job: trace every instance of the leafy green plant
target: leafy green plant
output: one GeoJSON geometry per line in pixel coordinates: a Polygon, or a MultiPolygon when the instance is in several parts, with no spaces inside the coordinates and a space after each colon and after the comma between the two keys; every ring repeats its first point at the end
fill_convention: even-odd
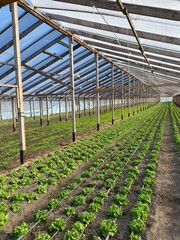
{"type": "Polygon", "coordinates": [[[75,207],[73,207],[69,206],[65,208],[64,211],[67,216],[71,216],[75,214],[76,211],[75,207]]]}
{"type": "Polygon", "coordinates": [[[124,206],[128,205],[129,201],[127,197],[121,194],[116,194],[114,197],[114,202],[119,205],[124,206]]]}
{"type": "Polygon", "coordinates": [[[18,178],[13,177],[10,181],[9,184],[19,184],[20,183],[20,179],[18,178]]]}
{"type": "Polygon", "coordinates": [[[83,223],[85,224],[89,224],[91,222],[95,219],[95,215],[93,213],[85,211],[85,212],[80,213],[78,216],[78,220],[83,223]]]}
{"type": "Polygon", "coordinates": [[[20,202],[25,200],[26,196],[26,194],[22,192],[18,193],[17,193],[12,196],[11,199],[12,202],[20,202]]]}
{"type": "Polygon", "coordinates": [[[9,214],[6,214],[2,212],[0,212],[0,227],[3,227],[9,219],[9,214]]]}
{"type": "Polygon", "coordinates": [[[68,189],[72,190],[76,188],[77,187],[77,183],[75,182],[71,183],[68,184],[68,189]]]}
{"type": "Polygon", "coordinates": [[[117,224],[114,220],[104,219],[101,223],[99,228],[102,236],[106,238],[108,236],[114,236],[117,232],[117,224]]]}
{"type": "Polygon", "coordinates": [[[101,198],[103,198],[107,197],[107,195],[106,191],[102,190],[100,190],[97,196],[101,198]]]}
{"type": "Polygon", "coordinates": [[[25,178],[25,176],[22,180],[21,178],[21,182],[22,186],[31,185],[32,183],[32,179],[28,177],[25,178]]]}
{"type": "Polygon", "coordinates": [[[80,233],[82,233],[84,230],[85,229],[85,225],[79,221],[76,221],[73,225],[72,229],[74,229],[78,231],[80,233]]]}
{"type": "Polygon", "coordinates": [[[130,239],[131,240],[142,240],[141,236],[139,236],[133,233],[131,233],[129,237],[130,239]]]}
{"type": "Polygon", "coordinates": [[[57,180],[53,178],[48,178],[48,184],[51,185],[57,185],[57,180]]]}
{"type": "Polygon", "coordinates": [[[72,230],[68,230],[65,234],[63,238],[63,240],[79,240],[80,234],[76,229],[70,229],[72,230]]]}
{"type": "Polygon", "coordinates": [[[62,231],[66,228],[66,224],[65,220],[61,218],[58,218],[56,219],[52,222],[51,223],[48,230],[49,230],[50,233],[53,233],[57,231],[62,231]]]}
{"type": "Polygon", "coordinates": [[[8,208],[8,204],[2,202],[0,205],[0,213],[5,213],[6,212],[8,208]]]}
{"type": "Polygon", "coordinates": [[[30,192],[32,193],[26,193],[25,197],[27,200],[29,204],[32,200],[37,200],[38,198],[37,194],[34,192],[30,192]]]}
{"type": "Polygon", "coordinates": [[[58,207],[59,205],[59,200],[55,198],[51,198],[53,199],[50,199],[48,205],[48,209],[54,209],[58,207]]]}
{"type": "Polygon", "coordinates": [[[128,226],[129,226],[130,230],[134,232],[134,233],[138,233],[143,231],[145,228],[145,224],[143,220],[139,218],[131,220],[128,226]]]}
{"type": "Polygon", "coordinates": [[[63,191],[59,193],[59,198],[62,199],[66,200],[69,196],[70,194],[70,190],[63,190],[63,191]]]}
{"type": "Polygon", "coordinates": [[[145,177],[143,181],[143,183],[146,187],[147,186],[151,187],[155,185],[155,181],[151,178],[149,177],[145,177]]]}
{"type": "Polygon", "coordinates": [[[18,226],[13,229],[13,237],[16,239],[23,235],[25,235],[28,231],[30,227],[29,226],[27,223],[23,222],[22,224],[18,226]]]}
{"type": "Polygon", "coordinates": [[[34,216],[34,220],[37,222],[38,221],[46,221],[47,219],[47,210],[38,210],[34,216]]]}
{"type": "Polygon", "coordinates": [[[129,193],[130,192],[130,188],[129,188],[125,186],[124,186],[119,189],[119,193],[125,195],[129,193]]]}
{"type": "Polygon", "coordinates": [[[90,195],[88,194],[92,193],[93,189],[94,188],[86,187],[82,189],[82,194],[85,196],[90,195]]]}
{"type": "Polygon", "coordinates": [[[47,193],[47,186],[45,185],[46,186],[40,185],[37,187],[37,191],[39,194],[43,194],[47,193]]]}
{"type": "Polygon", "coordinates": [[[101,206],[101,204],[92,202],[89,206],[89,208],[88,208],[90,212],[98,212],[100,210],[101,206]]]}
{"type": "Polygon", "coordinates": [[[91,176],[91,172],[87,170],[83,171],[81,175],[83,178],[90,177],[91,176]]]}
{"type": "Polygon", "coordinates": [[[14,213],[16,213],[20,211],[21,209],[21,205],[19,203],[15,203],[13,204],[12,204],[11,208],[14,213]]]}
{"type": "Polygon", "coordinates": [[[113,188],[114,187],[116,182],[112,179],[106,179],[105,184],[105,188],[110,189],[108,188],[113,188]]]}
{"type": "Polygon", "coordinates": [[[123,212],[121,208],[117,205],[113,204],[112,207],[111,205],[107,212],[107,215],[111,217],[120,218],[122,216],[123,212]]]}
{"type": "Polygon", "coordinates": [[[93,203],[99,204],[102,205],[104,204],[104,199],[100,197],[96,197],[93,199],[93,203]]]}
{"type": "Polygon", "coordinates": [[[79,196],[75,196],[73,200],[74,205],[78,206],[84,204],[85,202],[85,197],[82,195],[77,195],[79,196]]]}
{"type": "Polygon", "coordinates": [[[0,201],[6,199],[8,199],[10,195],[9,192],[8,192],[5,190],[0,190],[0,201]]]}
{"type": "Polygon", "coordinates": [[[79,176],[77,177],[73,180],[79,184],[81,181],[82,183],[83,178],[79,176]]]}
{"type": "Polygon", "coordinates": [[[46,233],[41,233],[43,234],[39,234],[35,239],[36,240],[52,240],[52,239],[50,235],[46,233]]]}

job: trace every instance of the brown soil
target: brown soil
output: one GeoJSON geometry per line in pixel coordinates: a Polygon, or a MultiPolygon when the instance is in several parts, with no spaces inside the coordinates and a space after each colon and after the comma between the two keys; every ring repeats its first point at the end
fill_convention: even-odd
{"type": "Polygon", "coordinates": [[[178,155],[178,148],[175,142],[169,113],[165,125],[164,137],[162,142],[159,160],[157,175],[156,183],[155,194],[153,201],[152,208],[150,216],[148,223],[148,227],[146,236],[147,240],[180,240],[180,158],[178,155]]]}

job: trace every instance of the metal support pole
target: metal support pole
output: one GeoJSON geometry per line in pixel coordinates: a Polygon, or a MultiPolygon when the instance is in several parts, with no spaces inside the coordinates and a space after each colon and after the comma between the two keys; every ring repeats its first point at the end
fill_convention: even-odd
{"type": "MultiPolygon", "coordinates": [[[[133,107],[132,105],[133,108],[133,117],[135,113],[134,111],[135,103],[134,97],[135,95],[135,91],[134,90],[136,89],[132,89],[132,94],[133,98],[132,96],[133,100],[132,98],[133,102],[132,101],[133,107]]],[[[133,79],[133,86],[135,86],[135,76],[133,79]]]]}
{"type": "Polygon", "coordinates": [[[51,98],[51,114],[53,114],[53,100],[51,98]]]}
{"type": "Polygon", "coordinates": [[[143,86],[142,92],[143,94],[143,112],[145,109],[145,98],[144,85],[143,86]]]}
{"type": "Polygon", "coordinates": [[[79,96],[78,99],[78,103],[79,111],[78,109],[79,113],[79,118],[81,118],[81,101],[79,96]]]}
{"type": "Polygon", "coordinates": [[[29,103],[30,115],[31,118],[32,116],[32,111],[31,100],[30,98],[29,103]]]}
{"type": "MultiPolygon", "coordinates": [[[[96,110],[97,118],[97,131],[101,130],[100,129],[100,105],[99,96],[99,92],[96,93],[97,107],[97,112],[96,110]]],[[[98,59],[98,55],[99,54],[95,53],[95,57],[96,69],[96,88],[99,89],[99,68],[98,59]]]]}
{"type": "MultiPolygon", "coordinates": [[[[114,99],[115,95],[114,91],[112,91],[112,124],[114,124],[114,99]]],[[[112,84],[112,88],[114,88],[114,67],[112,64],[111,68],[111,72],[112,84]]]]}
{"type": "Polygon", "coordinates": [[[84,116],[86,116],[86,101],[84,97],[83,101],[84,105],[84,116]]]}
{"type": "Polygon", "coordinates": [[[16,78],[16,82],[17,86],[18,86],[16,91],[18,102],[18,121],[19,127],[20,145],[20,161],[22,165],[24,163],[26,148],[25,130],[24,115],[24,109],[23,98],[22,81],[21,62],[20,47],[19,32],[18,15],[17,2],[15,2],[11,4],[12,18],[13,37],[14,41],[14,50],[15,60],[16,78]]]}
{"type": "Polygon", "coordinates": [[[107,97],[106,100],[106,113],[108,110],[108,106],[107,97]]]}
{"type": "MultiPolygon", "coordinates": [[[[121,120],[123,120],[124,116],[124,106],[123,99],[124,101],[123,94],[124,92],[122,88],[121,93],[121,120]]],[[[121,85],[123,88],[123,71],[122,69],[121,76],[121,85]]]]}
{"type": "Polygon", "coordinates": [[[131,80],[129,75],[128,78],[128,117],[130,117],[130,106],[131,108],[130,103],[130,84],[131,80]]]}
{"type": "Polygon", "coordinates": [[[35,105],[34,96],[33,99],[33,115],[34,121],[36,119],[35,110],[35,105]]]}
{"type": "Polygon", "coordinates": [[[91,116],[91,98],[89,96],[89,116],[91,116]]]}
{"type": "Polygon", "coordinates": [[[3,118],[2,115],[2,111],[1,98],[0,101],[0,120],[4,119],[3,118]]]}
{"type": "Polygon", "coordinates": [[[47,119],[47,125],[51,124],[50,123],[50,119],[49,110],[49,100],[47,95],[46,97],[46,105],[47,119]]]}
{"type": "Polygon", "coordinates": [[[71,88],[72,86],[71,93],[71,102],[72,118],[72,138],[73,142],[76,141],[76,123],[75,106],[75,97],[74,80],[74,64],[73,47],[73,38],[71,37],[69,37],[69,43],[70,59],[70,68],[71,84],[71,88]]]}
{"type": "MultiPolygon", "coordinates": [[[[136,89],[137,97],[137,114],[139,111],[139,88],[136,89]]],[[[139,86],[139,80],[137,83],[137,86],[139,86]]]]}
{"type": "Polygon", "coordinates": [[[60,123],[62,120],[61,107],[61,99],[59,97],[59,119],[60,123]]]}
{"type": "Polygon", "coordinates": [[[16,123],[15,112],[14,101],[14,97],[11,98],[12,109],[12,113],[13,127],[13,132],[16,131],[16,123]]]}
{"type": "Polygon", "coordinates": [[[39,98],[40,114],[40,126],[44,125],[43,124],[43,107],[42,98],[39,98]]]}
{"type": "Polygon", "coordinates": [[[95,100],[93,96],[93,116],[95,113],[95,100]]]}
{"type": "Polygon", "coordinates": [[[66,117],[66,121],[68,121],[68,106],[67,97],[65,97],[65,105],[66,117]]]}

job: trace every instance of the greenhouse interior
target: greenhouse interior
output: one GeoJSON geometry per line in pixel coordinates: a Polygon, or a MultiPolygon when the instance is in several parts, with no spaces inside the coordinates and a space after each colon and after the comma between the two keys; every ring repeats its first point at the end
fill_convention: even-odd
{"type": "Polygon", "coordinates": [[[0,149],[0,240],[123,240],[180,240],[180,235],[180,73],[180,0],[151,0],[42,0],[0,0],[0,149]]]}

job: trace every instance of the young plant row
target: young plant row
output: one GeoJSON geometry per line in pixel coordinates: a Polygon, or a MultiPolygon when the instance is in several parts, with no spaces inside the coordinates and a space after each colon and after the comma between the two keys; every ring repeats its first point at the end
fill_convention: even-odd
{"type": "Polygon", "coordinates": [[[179,149],[179,154],[180,152],[180,108],[178,107],[173,103],[171,103],[170,106],[170,113],[172,122],[172,126],[175,139],[175,140],[177,144],[179,149]]]}
{"type": "MultiPolygon", "coordinates": [[[[39,239],[40,239],[40,238],[38,237],[43,237],[46,235],[40,235],[36,238],[39,239]]],[[[82,199],[78,197],[77,199],[79,199],[79,201],[82,200],[82,199]]],[[[109,182],[110,186],[112,184],[113,186],[113,183],[110,184],[109,182]]],[[[109,181],[111,180],[113,179],[109,179],[109,181]]],[[[108,186],[108,185],[107,184],[107,186],[108,186]]],[[[81,195],[81,197],[82,197],[82,196],[81,195]]],[[[92,214],[91,213],[91,215],[92,215],[92,214]]],[[[62,219],[61,218],[61,220],[62,220],[62,219]]],[[[56,223],[57,223],[57,222],[56,221],[56,223]]],[[[51,227],[50,228],[51,230],[51,227]]],[[[47,237],[47,234],[46,236],[47,237]]],[[[68,238],[69,240],[69,237],[68,238]]],[[[42,238],[41,239],[44,239],[42,238]]],[[[47,239],[48,239],[49,238],[47,238],[47,239]]]]}
{"type": "MultiPolygon", "coordinates": [[[[29,167],[21,167],[18,171],[14,171],[9,174],[9,176],[1,176],[0,179],[1,184],[0,195],[1,201],[7,199],[13,202],[11,208],[14,213],[20,211],[20,202],[24,200],[30,202],[38,198],[37,193],[45,193],[47,192],[47,184],[56,184],[59,179],[64,178],[74,170],[78,167],[78,165],[84,161],[86,161],[94,155],[101,149],[111,141],[117,138],[118,134],[122,134],[122,128],[126,129],[130,127],[133,121],[128,121],[120,126],[117,124],[113,126],[106,129],[108,131],[102,131],[84,139],[84,140],[77,143],[73,144],[65,149],[65,150],[53,153],[49,158],[40,159],[33,163],[31,163],[29,167]],[[40,185],[37,188],[37,192],[33,192],[27,193],[24,191],[25,187],[36,183],[40,185]],[[54,170],[60,168],[60,171],[54,170]],[[13,194],[15,190],[17,193],[13,194]]],[[[1,212],[5,212],[6,207],[7,207],[5,202],[3,202],[2,205],[3,206],[1,212]]],[[[7,220],[9,215],[4,215],[4,224],[7,220]]],[[[137,119],[136,124],[145,117],[143,116],[137,119]]],[[[3,226],[3,223],[0,224],[3,226]]]]}
{"type": "Polygon", "coordinates": [[[167,115],[167,110],[163,118],[162,124],[161,124],[156,137],[153,150],[151,151],[150,158],[146,167],[145,172],[145,176],[143,180],[143,185],[141,189],[137,198],[137,200],[133,207],[131,211],[131,216],[132,218],[129,224],[129,228],[131,232],[130,237],[129,235],[130,240],[141,240],[141,238],[140,233],[145,230],[149,212],[150,212],[150,207],[152,199],[153,189],[153,188],[155,184],[156,171],[158,160],[158,155],[163,135],[164,128],[165,122],[167,115]]]}
{"type": "MultiPolygon", "coordinates": [[[[133,167],[131,166],[129,167],[127,176],[124,181],[124,185],[119,188],[118,193],[113,196],[112,204],[107,210],[105,214],[106,218],[102,220],[101,224],[99,226],[99,230],[100,234],[99,239],[102,237],[106,239],[107,239],[111,236],[115,236],[118,230],[118,228],[121,229],[121,226],[118,226],[117,221],[118,218],[122,218],[123,216],[123,208],[124,206],[128,207],[129,201],[127,197],[130,192],[135,180],[137,179],[140,172],[140,165],[147,154],[149,150],[152,146],[153,141],[154,143],[154,138],[158,129],[159,125],[159,123],[155,125],[157,126],[153,128],[147,140],[136,158],[133,162],[133,167]]],[[[160,117],[159,115],[159,119],[161,119],[160,117]]]]}
{"type": "MultiPolygon", "coordinates": [[[[45,216],[47,217],[49,208],[52,209],[51,206],[52,204],[50,203],[54,202],[54,206],[59,206],[61,201],[70,198],[71,193],[73,192],[76,187],[77,189],[77,180],[81,182],[78,185],[79,188],[81,183],[82,185],[82,179],[85,180],[82,178],[87,177],[85,178],[92,176],[95,171],[96,170],[92,168],[88,171],[85,171],[71,183],[68,185],[67,189],[66,189],[59,193],[60,201],[59,203],[59,199],[51,199],[47,210],[42,210],[38,211],[35,215],[35,220],[39,221],[40,220],[44,220],[45,216]],[[71,192],[69,188],[73,188],[71,192]]],[[[91,189],[86,187],[83,189],[82,190],[83,194],[79,194],[81,195],[79,196],[74,197],[73,201],[73,205],[74,203],[77,205],[81,204],[85,201],[85,197],[84,194],[89,195],[86,193],[91,193],[91,189]]],[[[100,171],[102,170],[100,168],[99,175],[97,172],[95,179],[98,180],[94,186],[93,188],[97,185],[101,178],[102,181],[106,174],[108,174],[108,173],[112,166],[110,166],[110,163],[106,163],[104,167],[104,171],[100,171]]],[[[101,166],[103,162],[103,158],[101,156],[101,159],[99,159],[92,165],[98,167],[100,167],[101,166]]],[[[68,215],[72,212],[75,212],[75,208],[70,206],[67,208],[66,208],[68,215]]],[[[134,139],[132,139],[126,147],[128,152],[131,145],[134,141],[134,139]]],[[[125,152],[125,148],[123,152],[124,153],[120,152],[116,155],[116,159],[117,159],[123,154],[124,156],[125,152]]],[[[107,154],[112,154],[111,152],[115,150],[113,149],[111,149],[106,155],[105,153],[105,157],[107,157],[107,154]]],[[[123,143],[122,139],[121,141],[117,143],[117,147],[118,146],[123,143]]],[[[126,143],[128,142],[127,140],[129,140],[129,136],[127,136],[127,138],[126,143]]],[[[19,227],[15,230],[17,236],[17,230],[18,228],[19,231],[19,227]]],[[[23,227],[24,229],[24,223],[21,227],[20,225],[21,229],[23,227]]],[[[131,135],[133,135],[134,132],[133,131],[131,135]]],[[[137,137],[136,138],[141,134],[139,133],[137,137]]],[[[55,209],[55,207],[52,208],[55,209]]],[[[32,231],[32,226],[31,229],[32,231]]]]}

